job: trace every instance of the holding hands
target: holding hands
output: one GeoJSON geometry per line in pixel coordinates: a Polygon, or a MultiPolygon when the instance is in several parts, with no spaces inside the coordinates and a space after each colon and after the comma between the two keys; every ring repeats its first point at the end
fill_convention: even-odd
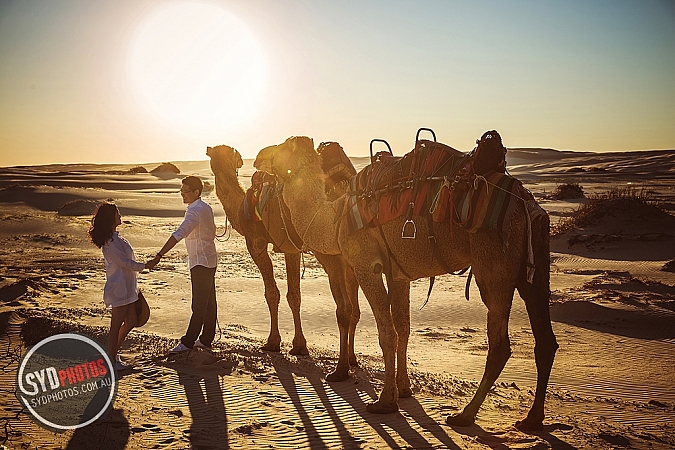
{"type": "Polygon", "coordinates": [[[156,253],[155,257],[151,260],[148,261],[145,265],[145,269],[151,270],[158,264],[162,257],[176,245],[178,241],[172,235],[168,239],[160,251],[156,253]]]}
{"type": "Polygon", "coordinates": [[[157,253],[153,259],[145,263],[145,268],[149,270],[151,270],[158,264],[162,257],[162,255],[158,253],[157,253]]]}

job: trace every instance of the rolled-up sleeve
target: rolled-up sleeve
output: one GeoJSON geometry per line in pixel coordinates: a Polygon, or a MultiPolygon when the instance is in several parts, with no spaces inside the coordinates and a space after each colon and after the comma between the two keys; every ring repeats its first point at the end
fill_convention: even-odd
{"type": "Polygon", "coordinates": [[[172,235],[178,242],[188,236],[199,223],[199,217],[197,212],[193,210],[188,210],[183,221],[176,231],[172,235]]]}
{"type": "Polygon", "coordinates": [[[105,258],[122,268],[133,271],[140,272],[145,269],[145,264],[134,260],[128,257],[126,253],[117,248],[112,242],[110,242],[102,247],[102,251],[105,258]]]}

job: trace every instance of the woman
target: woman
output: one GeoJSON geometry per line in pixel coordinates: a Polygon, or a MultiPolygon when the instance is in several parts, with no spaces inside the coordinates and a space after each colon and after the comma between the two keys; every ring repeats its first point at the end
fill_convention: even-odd
{"type": "Polygon", "coordinates": [[[123,363],[117,352],[130,330],[137,325],[137,315],[134,303],[138,300],[137,273],[147,268],[152,268],[151,262],[145,263],[137,262],[131,245],[117,233],[116,229],[121,223],[121,216],[115,204],[111,203],[100,203],[92,219],[89,234],[91,240],[97,247],[102,249],[106,267],[106,280],[103,296],[105,305],[112,310],[110,329],[108,337],[108,352],[114,361],[115,369],[119,371],[132,367],[123,363]]]}

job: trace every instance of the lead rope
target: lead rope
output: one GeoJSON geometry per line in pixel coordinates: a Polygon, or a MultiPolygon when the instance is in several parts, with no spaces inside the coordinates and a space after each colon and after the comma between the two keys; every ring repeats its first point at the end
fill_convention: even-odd
{"type": "Polygon", "coordinates": [[[229,240],[231,236],[231,229],[229,226],[229,221],[227,215],[225,215],[225,229],[222,234],[218,235],[218,234],[215,235],[216,239],[220,242],[225,242],[229,240]],[[228,236],[223,239],[219,239],[226,235],[228,236]],[[230,231],[229,233],[227,232],[230,231]]]}
{"type": "MultiPolygon", "coordinates": [[[[218,234],[214,235],[219,242],[224,242],[228,241],[231,237],[231,229],[229,226],[229,220],[225,212],[225,229],[222,234],[218,235],[218,234]],[[227,236],[223,239],[219,239],[224,237],[227,233],[227,236]]],[[[223,331],[220,325],[218,318],[216,317],[217,332],[215,333],[214,340],[212,343],[212,345],[219,342],[223,336],[223,331]]],[[[238,176],[238,169],[235,170],[235,175],[238,176]]]]}
{"type": "Polygon", "coordinates": [[[301,252],[301,259],[303,267],[303,270],[301,275],[301,279],[305,278],[304,277],[305,268],[304,255],[307,250],[308,252],[305,242],[305,237],[320,209],[320,207],[319,207],[312,218],[301,239],[302,241],[302,246],[303,250],[301,252]]]}
{"type": "MultiPolygon", "coordinates": [[[[305,270],[306,268],[303,249],[298,247],[294,242],[289,234],[287,224],[286,225],[280,193],[278,197],[280,214],[282,221],[282,223],[288,239],[296,250],[300,253],[301,259],[302,270],[300,279],[304,279],[305,270]]],[[[304,248],[304,241],[302,245],[304,248]]]]}
{"type": "MultiPolygon", "coordinates": [[[[218,235],[218,234],[215,235],[216,239],[220,242],[225,242],[229,240],[231,236],[231,228],[228,227],[229,220],[228,219],[227,214],[224,210],[225,214],[225,229],[222,234],[218,235]],[[220,238],[223,238],[227,233],[227,237],[221,240],[220,238]],[[229,229],[230,233],[228,235],[228,231],[229,229]]],[[[238,177],[238,169],[235,169],[235,177],[238,177]]]]}
{"type": "Polygon", "coordinates": [[[301,275],[301,279],[304,279],[304,275],[306,267],[304,258],[304,254],[307,250],[305,242],[305,237],[320,209],[320,207],[317,209],[309,224],[306,229],[301,238],[302,244],[302,248],[299,248],[293,241],[290,236],[288,232],[288,228],[286,223],[283,210],[281,196],[279,195],[278,197],[280,213],[282,219],[282,223],[287,235],[288,239],[291,243],[295,249],[299,251],[301,256],[301,262],[303,267],[301,275]]]}
{"type": "MultiPolygon", "coordinates": [[[[281,198],[281,194],[279,193],[277,197],[277,198],[279,205],[280,216],[281,216],[283,228],[289,241],[298,252],[302,253],[302,249],[297,246],[291,237],[288,231],[288,227],[285,220],[284,212],[281,198]]],[[[304,246],[304,242],[302,245],[304,246]]]]}

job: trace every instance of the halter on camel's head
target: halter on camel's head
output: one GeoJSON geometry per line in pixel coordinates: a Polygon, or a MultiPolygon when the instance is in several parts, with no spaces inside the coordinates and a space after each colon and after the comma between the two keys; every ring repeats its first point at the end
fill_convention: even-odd
{"type": "Polygon", "coordinates": [[[284,143],[267,147],[261,150],[258,154],[254,163],[255,168],[275,175],[282,180],[288,180],[294,177],[294,171],[297,167],[296,157],[301,153],[297,150],[304,149],[311,149],[314,153],[314,145],[312,139],[304,136],[295,136],[287,139],[284,143]],[[296,162],[296,166],[292,165],[296,162]]]}
{"type": "Polygon", "coordinates": [[[506,167],[506,163],[505,158],[507,150],[503,145],[501,137],[496,130],[491,130],[484,133],[480,139],[476,141],[477,146],[472,152],[474,159],[474,172],[481,175],[491,172],[498,172],[505,173],[506,167]]]}

